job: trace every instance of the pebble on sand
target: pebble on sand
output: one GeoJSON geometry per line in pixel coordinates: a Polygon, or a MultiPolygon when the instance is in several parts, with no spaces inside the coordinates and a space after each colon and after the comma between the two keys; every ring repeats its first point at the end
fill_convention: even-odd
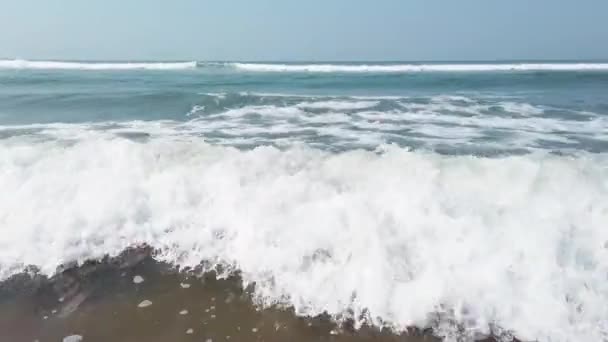
{"type": "Polygon", "coordinates": [[[144,282],[144,278],[142,277],[143,276],[137,275],[133,277],[133,283],[138,284],[139,284],[143,282],[144,282]]]}
{"type": "Polygon", "coordinates": [[[187,315],[188,314],[188,310],[184,310],[186,309],[183,310],[178,313],[181,315],[187,315]]]}
{"type": "Polygon", "coordinates": [[[79,335],[71,335],[63,338],[63,342],[79,342],[83,340],[83,337],[79,335]]]}
{"type": "Polygon", "coordinates": [[[149,306],[152,305],[152,302],[148,300],[145,300],[141,302],[138,305],[139,308],[144,308],[149,306]]]}
{"type": "Polygon", "coordinates": [[[193,334],[194,332],[195,331],[191,328],[187,330],[186,333],[187,334],[193,334]]]}
{"type": "Polygon", "coordinates": [[[181,288],[187,289],[190,288],[191,285],[187,283],[180,283],[181,288]]]}

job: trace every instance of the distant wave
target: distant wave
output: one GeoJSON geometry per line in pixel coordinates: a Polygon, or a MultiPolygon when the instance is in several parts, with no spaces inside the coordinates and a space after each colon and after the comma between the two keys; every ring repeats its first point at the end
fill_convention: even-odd
{"type": "Polygon", "coordinates": [[[12,60],[0,60],[0,69],[49,70],[185,70],[185,69],[226,67],[249,72],[300,72],[323,73],[399,73],[422,72],[468,72],[517,71],[608,71],[608,63],[511,63],[507,64],[497,63],[483,63],[469,64],[463,63],[441,64],[334,64],[327,63],[323,64],[295,64],[273,63],[244,63],[198,62],[194,61],[180,62],[81,62],[59,61],[39,61],[14,59],[12,60]]]}
{"type": "Polygon", "coordinates": [[[0,69],[46,69],[50,70],[54,69],[73,70],[174,70],[191,69],[197,67],[197,63],[193,61],[185,62],[151,62],[147,63],[143,62],[132,63],[118,62],[75,62],[53,61],[8,60],[0,60],[0,69]]]}
{"type": "Polygon", "coordinates": [[[378,64],[374,65],[370,64],[281,64],[259,63],[231,63],[230,65],[237,69],[241,70],[257,72],[322,72],[326,73],[333,72],[367,72],[390,73],[421,72],[471,72],[494,71],[608,71],[608,63],[532,63],[510,64],[378,64]]]}

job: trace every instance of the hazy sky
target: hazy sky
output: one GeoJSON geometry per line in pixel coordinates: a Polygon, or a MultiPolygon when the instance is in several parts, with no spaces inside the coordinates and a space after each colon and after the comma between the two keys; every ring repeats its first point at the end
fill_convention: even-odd
{"type": "Polygon", "coordinates": [[[71,59],[272,60],[482,60],[505,59],[608,59],[608,0],[213,0],[0,0],[0,58],[71,59]]]}

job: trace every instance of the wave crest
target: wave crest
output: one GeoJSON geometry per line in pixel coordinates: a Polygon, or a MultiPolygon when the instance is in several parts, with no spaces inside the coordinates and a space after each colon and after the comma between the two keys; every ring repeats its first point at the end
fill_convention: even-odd
{"type": "Polygon", "coordinates": [[[431,72],[477,72],[500,71],[608,71],[608,63],[532,63],[510,64],[380,64],[376,65],[358,64],[281,64],[259,63],[231,63],[233,67],[240,70],[256,72],[309,72],[326,73],[337,72],[348,73],[355,72],[364,73],[368,72],[383,73],[431,72]]]}
{"type": "Polygon", "coordinates": [[[151,62],[147,63],[141,62],[128,63],[114,62],[76,62],[54,61],[41,61],[19,60],[0,60],[0,69],[30,69],[51,70],[55,69],[60,70],[175,70],[192,69],[197,67],[197,62],[192,61],[186,62],[151,62]]]}

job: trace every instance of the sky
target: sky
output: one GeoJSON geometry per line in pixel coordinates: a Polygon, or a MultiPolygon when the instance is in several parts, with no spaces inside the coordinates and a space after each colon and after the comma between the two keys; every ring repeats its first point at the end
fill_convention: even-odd
{"type": "Polygon", "coordinates": [[[0,58],[91,60],[171,60],[330,61],[335,60],[450,61],[473,60],[554,59],[559,60],[608,59],[608,0],[172,0],[58,0],[52,1],[30,0],[0,0],[0,58]]]}

